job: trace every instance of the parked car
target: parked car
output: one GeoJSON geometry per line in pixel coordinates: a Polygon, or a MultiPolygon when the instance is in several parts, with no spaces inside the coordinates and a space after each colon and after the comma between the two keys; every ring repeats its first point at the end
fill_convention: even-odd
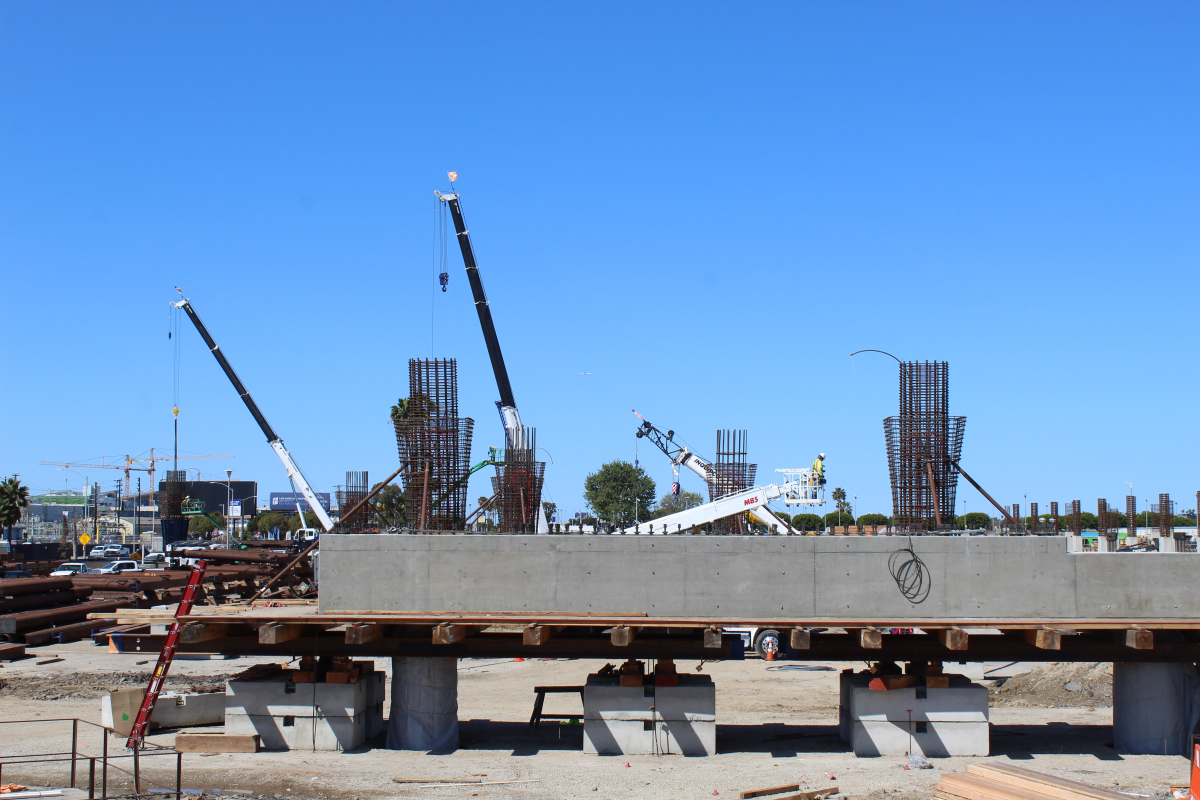
{"type": "Polygon", "coordinates": [[[140,565],[134,560],[115,560],[106,564],[98,570],[98,574],[119,574],[125,571],[137,571],[141,569],[140,565]]]}
{"type": "Polygon", "coordinates": [[[169,558],[163,553],[147,553],[142,560],[142,565],[143,569],[165,569],[169,558]]]}
{"type": "Polygon", "coordinates": [[[70,577],[79,574],[89,574],[91,571],[87,565],[81,562],[66,562],[59,565],[54,571],[50,573],[50,577],[70,577]]]}
{"type": "Polygon", "coordinates": [[[88,558],[95,559],[101,559],[106,557],[106,553],[107,545],[97,545],[91,549],[88,554],[88,558]]]}
{"type": "Polygon", "coordinates": [[[104,557],[109,558],[117,558],[129,556],[130,552],[129,548],[119,544],[111,544],[105,547],[105,553],[104,557]]]}
{"type": "Polygon", "coordinates": [[[0,578],[8,579],[17,578],[29,578],[36,577],[31,573],[24,570],[9,570],[0,574],[0,578]]]}

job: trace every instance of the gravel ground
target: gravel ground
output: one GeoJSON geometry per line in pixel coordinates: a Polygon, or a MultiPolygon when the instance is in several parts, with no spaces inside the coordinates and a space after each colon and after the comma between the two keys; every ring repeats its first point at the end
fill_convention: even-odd
{"type": "MultiPolygon", "coordinates": [[[[386,751],[379,741],[352,753],[186,754],[183,760],[183,787],[230,800],[433,798],[592,798],[596,800],[737,797],[741,790],[796,783],[805,788],[840,787],[839,800],[929,800],[938,777],[984,758],[933,759],[933,770],[903,770],[903,757],[855,758],[837,737],[838,673],[849,664],[807,664],[814,669],[780,669],[791,664],[755,660],[703,664],[718,686],[718,754],[704,759],[669,756],[596,757],[582,755],[580,727],[545,724],[537,730],[528,727],[534,685],[577,684],[604,662],[559,660],[517,662],[493,659],[459,662],[461,749],[448,755],[386,751]],[[526,780],[530,783],[428,788],[393,780],[526,780]]],[[[991,759],[1012,763],[1144,797],[1165,799],[1168,784],[1187,782],[1187,758],[1119,755],[1112,748],[1107,665],[961,665],[947,665],[947,671],[995,679],[991,759]],[[1074,679],[1081,691],[1064,688],[1074,679]]],[[[146,654],[108,654],[87,642],[44,648],[65,661],[37,667],[34,658],[6,664],[0,676],[11,687],[0,695],[0,720],[35,720],[14,736],[0,726],[0,755],[62,749],[71,724],[45,721],[72,716],[99,722],[99,694],[109,686],[127,686],[144,674],[146,654]],[[59,700],[37,699],[38,693],[59,694],[59,700]]],[[[172,669],[178,685],[212,684],[263,659],[180,661],[172,669]]],[[[34,785],[65,782],[66,768],[5,766],[4,780],[34,785]]],[[[143,760],[147,780],[160,786],[174,786],[173,756],[143,760]]],[[[578,713],[578,697],[549,695],[546,712],[578,713]]],[[[80,739],[83,753],[97,753],[103,741],[87,731],[80,739]]],[[[170,748],[175,733],[152,734],[150,741],[170,748]]],[[[129,782],[114,770],[111,787],[115,791],[129,782]]],[[[694,671],[696,662],[679,662],[680,670],[694,671]]],[[[124,744],[110,740],[111,753],[124,744]]]]}

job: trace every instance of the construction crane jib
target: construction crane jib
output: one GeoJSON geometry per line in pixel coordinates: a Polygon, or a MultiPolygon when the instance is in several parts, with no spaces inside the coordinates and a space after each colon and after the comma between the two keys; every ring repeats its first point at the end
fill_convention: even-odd
{"type": "Polygon", "coordinates": [[[334,523],[319,501],[309,483],[285,446],[282,440],[274,431],[220,349],[207,330],[187,298],[183,297],[180,301],[172,303],[173,306],[185,311],[266,437],[270,445],[282,462],[289,478],[299,488],[309,507],[316,515],[325,531],[331,531],[334,527],[334,523]]]}

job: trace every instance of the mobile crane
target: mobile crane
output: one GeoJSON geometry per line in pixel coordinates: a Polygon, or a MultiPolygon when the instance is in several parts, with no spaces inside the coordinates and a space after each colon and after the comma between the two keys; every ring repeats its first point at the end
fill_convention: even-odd
{"type": "MultiPolygon", "coordinates": [[[[500,399],[497,403],[505,433],[506,449],[527,449],[525,432],[515,400],[487,298],[481,279],[457,192],[443,193],[435,189],[434,193],[438,200],[447,205],[450,211],[489,356],[497,383],[500,399]]],[[[548,527],[543,508],[540,504],[537,513],[537,533],[548,533],[548,527]]],[[[452,184],[458,173],[450,173],[452,184]]]]}
{"type": "MultiPolygon", "coordinates": [[[[272,428],[226,358],[205,327],[188,299],[182,296],[182,290],[176,287],[182,299],[171,304],[175,307],[185,311],[206,344],[261,429],[270,445],[282,462],[289,478],[299,489],[327,533],[334,528],[334,523],[321,504],[309,483],[285,446],[282,440],[272,428]]],[[[303,524],[303,512],[301,518],[303,524]]]]}
{"type": "MultiPolygon", "coordinates": [[[[781,498],[786,505],[823,505],[822,489],[813,478],[811,469],[785,469],[776,471],[789,476],[784,483],[743,489],[709,503],[669,515],[656,521],[659,532],[679,531],[735,514],[745,512],[766,526],[767,530],[790,534],[791,525],[777,517],[766,505],[771,500],[781,498]]],[[[688,468],[711,486],[715,477],[714,465],[673,440],[674,430],[669,430],[665,433],[635,411],[642,423],[636,433],[637,438],[646,438],[670,458],[674,475],[678,478],[680,466],[688,468]]],[[[641,532],[639,525],[637,530],[626,528],[623,533],[641,532]]]]}

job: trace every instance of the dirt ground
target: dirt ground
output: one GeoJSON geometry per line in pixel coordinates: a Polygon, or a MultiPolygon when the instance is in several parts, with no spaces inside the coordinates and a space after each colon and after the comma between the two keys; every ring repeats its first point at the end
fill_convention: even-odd
{"type": "MultiPolygon", "coordinates": [[[[712,757],[648,756],[608,757],[583,755],[581,727],[545,723],[536,731],[528,726],[535,685],[577,684],[605,662],[578,660],[478,660],[459,661],[461,749],[448,755],[383,750],[380,740],[352,753],[185,754],[183,758],[183,788],[225,798],[334,798],[338,800],[374,800],[378,798],[688,798],[737,797],[741,790],[797,783],[806,788],[840,787],[842,797],[872,800],[931,799],[938,776],[982,759],[975,758],[933,759],[933,770],[904,770],[904,757],[855,758],[837,736],[838,673],[861,664],[745,661],[703,664],[718,686],[718,754],[712,757]],[[530,781],[503,785],[422,787],[391,779],[530,781]]],[[[1166,798],[1167,785],[1187,782],[1187,758],[1121,755],[1111,748],[1111,665],[948,664],[946,669],[992,685],[992,757],[1131,794],[1132,798],[1166,798]]],[[[89,642],[30,649],[34,657],[0,666],[0,754],[7,763],[17,754],[61,751],[69,747],[70,723],[50,720],[77,717],[99,723],[101,695],[109,689],[141,685],[155,662],[149,654],[111,654],[89,642]],[[52,656],[63,661],[38,665],[52,656]]],[[[279,659],[181,659],[173,666],[170,688],[211,687],[254,663],[279,659]]],[[[65,765],[19,765],[5,764],[0,782],[62,786],[68,779],[65,765]]],[[[143,759],[150,787],[174,788],[174,756],[143,759]]],[[[579,713],[578,696],[548,695],[546,712],[579,713]]],[[[103,741],[94,728],[82,726],[80,751],[99,754],[103,741]]],[[[110,774],[110,794],[130,784],[115,767],[110,774]]],[[[174,731],[150,735],[149,742],[171,747],[174,731]]],[[[122,751],[123,742],[109,739],[110,752],[122,751]]],[[[695,670],[697,662],[679,662],[680,670],[695,670]]],[[[388,659],[378,659],[379,669],[391,667],[388,659]]]]}

